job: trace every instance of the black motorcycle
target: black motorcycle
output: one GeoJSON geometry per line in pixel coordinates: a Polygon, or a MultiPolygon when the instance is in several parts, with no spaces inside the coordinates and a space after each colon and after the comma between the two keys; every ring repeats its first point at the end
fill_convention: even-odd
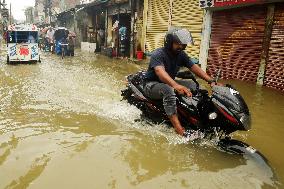
{"type": "MultiPolygon", "coordinates": [[[[191,131],[195,130],[203,133],[205,140],[207,137],[210,141],[212,138],[217,139],[217,147],[224,151],[236,154],[246,154],[256,158],[260,158],[266,161],[265,157],[258,151],[246,143],[231,138],[230,134],[236,131],[248,131],[251,127],[251,119],[248,107],[244,100],[238,91],[230,85],[220,86],[216,85],[212,87],[212,95],[209,95],[208,91],[204,89],[200,89],[199,84],[191,72],[188,71],[184,72],[179,72],[177,77],[183,79],[191,79],[197,86],[191,90],[193,97],[188,97],[177,94],[177,110],[180,122],[185,129],[191,131]]],[[[122,90],[122,94],[123,100],[127,100],[130,104],[134,105],[142,111],[144,117],[155,122],[169,121],[162,104],[161,100],[157,101],[149,98],[143,94],[143,88],[145,72],[141,71],[137,73],[127,76],[127,85],[126,89],[122,90]]],[[[214,81],[217,81],[220,74],[219,71],[214,81]]]]}

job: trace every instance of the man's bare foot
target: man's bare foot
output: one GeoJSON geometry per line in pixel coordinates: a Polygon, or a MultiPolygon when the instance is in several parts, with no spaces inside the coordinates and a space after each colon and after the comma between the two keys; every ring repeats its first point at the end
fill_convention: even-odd
{"type": "Polygon", "coordinates": [[[204,135],[201,131],[195,130],[188,130],[184,132],[183,135],[185,137],[190,141],[192,141],[197,139],[201,139],[205,136],[204,135]]]}
{"type": "Polygon", "coordinates": [[[177,114],[172,114],[174,115],[169,116],[169,118],[177,133],[181,135],[183,135],[183,134],[185,130],[181,125],[178,118],[177,114]]]}

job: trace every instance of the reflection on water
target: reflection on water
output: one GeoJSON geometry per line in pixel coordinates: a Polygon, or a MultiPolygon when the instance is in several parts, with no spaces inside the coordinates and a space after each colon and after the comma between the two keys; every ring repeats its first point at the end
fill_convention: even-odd
{"type": "Polygon", "coordinates": [[[236,133],[235,137],[252,145],[261,151],[269,160],[273,168],[272,171],[267,165],[249,158],[232,155],[219,151],[207,142],[196,144],[189,143],[175,134],[173,130],[165,125],[153,125],[142,122],[135,122],[140,116],[140,111],[134,107],[121,100],[120,91],[124,86],[124,77],[128,74],[147,67],[145,66],[89,54],[63,59],[54,55],[44,54],[42,63],[31,65],[5,65],[5,54],[2,53],[0,68],[0,188],[175,188],[281,188],[283,181],[283,153],[280,149],[284,142],[282,125],[284,109],[283,95],[276,91],[261,88],[254,85],[235,81],[228,81],[238,88],[245,98],[252,112],[253,124],[253,129],[246,133],[236,133]],[[278,179],[273,175],[274,170],[278,179]]]}

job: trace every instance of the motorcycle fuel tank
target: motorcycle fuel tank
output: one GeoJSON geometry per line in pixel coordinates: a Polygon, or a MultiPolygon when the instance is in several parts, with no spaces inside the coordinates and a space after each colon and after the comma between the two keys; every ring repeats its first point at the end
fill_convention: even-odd
{"type": "Polygon", "coordinates": [[[213,86],[212,91],[213,91],[212,98],[212,102],[216,104],[217,106],[221,108],[236,119],[242,128],[238,128],[241,130],[249,130],[251,126],[250,121],[250,115],[248,107],[246,103],[238,91],[233,88],[232,86],[228,85],[224,86],[213,86]]]}

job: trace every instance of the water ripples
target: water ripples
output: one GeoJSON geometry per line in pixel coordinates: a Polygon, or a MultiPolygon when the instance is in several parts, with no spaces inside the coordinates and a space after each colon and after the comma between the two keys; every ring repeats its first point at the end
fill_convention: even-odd
{"type": "MultiPolygon", "coordinates": [[[[264,185],[276,187],[269,168],[256,164],[253,160],[233,156],[216,150],[213,144],[207,141],[192,144],[176,134],[174,130],[165,124],[156,125],[143,121],[139,121],[141,112],[136,107],[132,106],[121,100],[120,91],[124,86],[123,81],[125,75],[144,67],[136,65],[98,57],[94,55],[78,56],[62,60],[58,57],[44,54],[42,63],[33,65],[19,65],[13,66],[4,64],[1,58],[0,72],[0,188],[93,188],[94,180],[99,188],[148,188],[152,186],[166,188],[227,188],[229,184],[231,188],[260,188],[264,185]]],[[[248,137],[242,134],[236,134],[237,137],[248,137]]]]}

